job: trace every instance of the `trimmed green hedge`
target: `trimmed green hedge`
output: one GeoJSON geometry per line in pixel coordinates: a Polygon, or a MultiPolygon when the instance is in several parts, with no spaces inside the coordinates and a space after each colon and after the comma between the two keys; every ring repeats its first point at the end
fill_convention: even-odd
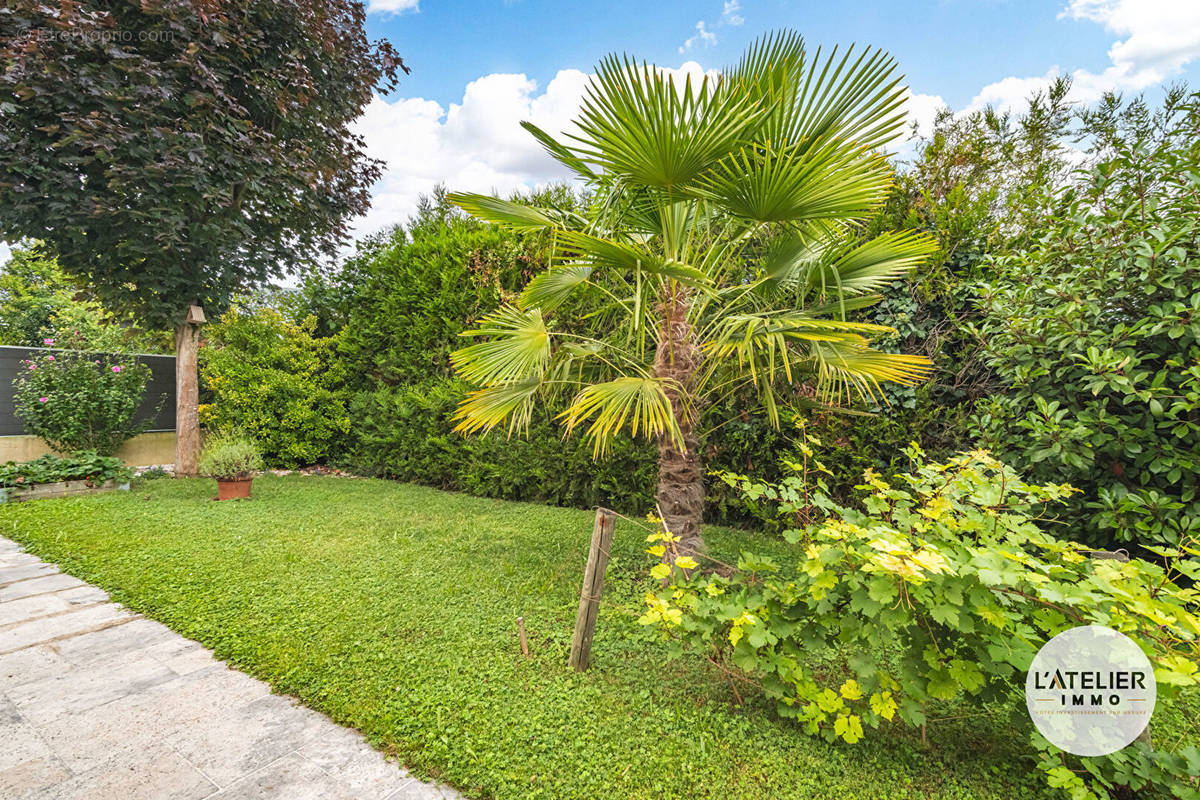
{"type": "Polygon", "coordinates": [[[465,388],[455,380],[439,380],[420,385],[388,387],[356,395],[351,404],[352,425],[357,441],[347,460],[353,470],[367,475],[388,477],[481,496],[586,508],[603,504],[628,513],[643,513],[653,506],[656,455],[653,446],[622,440],[613,449],[609,458],[593,463],[589,446],[580,438],[562,439],[558,425],[543,414],[532,423],[529,436],[506,437],[502,430],[483,437],[465,437],[453,431],[451,418],[465,388]]]}

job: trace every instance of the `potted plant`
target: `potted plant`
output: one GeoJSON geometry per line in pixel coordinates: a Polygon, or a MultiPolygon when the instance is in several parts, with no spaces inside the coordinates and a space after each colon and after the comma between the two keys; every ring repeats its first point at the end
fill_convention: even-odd
{"type": "Polygon", "coordinates": [[[216,479],[218,486],[217,500],[249,498],[254,474],[264,468],[261,455],[255,442],[250,438],[238,432],[220,432],[209,435],[199,459],[198,468],[202,475],[216,479]]]}

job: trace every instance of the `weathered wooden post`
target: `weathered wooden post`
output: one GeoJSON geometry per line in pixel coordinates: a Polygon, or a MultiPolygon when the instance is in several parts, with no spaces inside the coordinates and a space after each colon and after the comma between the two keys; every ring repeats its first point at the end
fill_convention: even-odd
{"type": "Polygon", "coordinates": [[[200,327],[206,320],[202,307],[192,303],[183,322],[177,326],[175,339],[176,355],[176,450],[174,470],[175,476],[193,476],[197,474],[197,460],[200,447],[200,431],[198,415],[198,352],[200,337],[200,327]]]}
{"type": "Polygon", "coordinates": [[[616,518],[614,512],[604,508],[597,508],[593,530],[568,664],[577,671],[584,671],[589,667],[590,652],[607,563],[609,558],[616,518]]]}

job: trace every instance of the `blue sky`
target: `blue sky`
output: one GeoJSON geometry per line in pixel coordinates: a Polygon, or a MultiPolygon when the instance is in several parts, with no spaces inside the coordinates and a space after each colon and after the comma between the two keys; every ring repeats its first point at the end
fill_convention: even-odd
{"type": "MultiPolygon", "coordinates": [[[[746,44],[765,31],[780,27],[796,28],[813,44],[863,43],[884,48],[895,55],[915,92],[942,96],[953,108],[968,104],[983,86],[1010,76],[1044,75],[1051,66],[1100,72],[1110,63],[1106,52],[1116,38],[1097,22],[1060,16],[1066,3],[1011,0],[949,0],[925,3],[871,2],[787,2],[783,0],[740,0],[736,14],[743,22],[736,26],[723,19],[724,2],[647,2],[643,0],[611,0],[594,3],[565,3],[546,0],[484,0],[469,3],[422,0],[414,13],[373,13],[369,18],[369,34],[390,38],[414,69],[401,91],[447,104],[461,101],[464,87],[473,79],[492,73],[523,73],[544,85],[562,68],[588,70],[606,52],[623,51],[665,66],[678,66],[688,58],[714,69],[735,60],[746,44]],[[716,41],[696,41],[684,55],[677,52],[702,20],[716,41]]],[[[400,1],[375,3],[375,7],[404,6],[400,1]]]]}
{"type": "Polygon", "coordinates": [[[440,183],[457,190],[506,192],[564,178],[563,173],[518,126],[526,118],[555,133],[569,127],[595,61],[610,52],[626,52],[673,70],[699,75],[731,63],[754,37],[785,26],[801,31],[811,45],[862,43],[891,51],[911,86],[910,117],[925,128],[941,105],[960,111],[991,105],[1013,109],[1058,74],[1075,77],[1074,101],[1090,102],[1109,89],[1157,95],[1163,84],[1183,79],[1200,89],[1200,0],[945,0],[925,3],[870,0],[849,3],[748,0],[553,2],[549,0],[369,0],[368,30],[372,36],[389,38],[413,70],[396,92],[373,103],[359,124],[372,154],[388,162],[387,172],[375,189],[374,209],[355,226],[360,235],[408,218],[419,196],[440,183]]]}

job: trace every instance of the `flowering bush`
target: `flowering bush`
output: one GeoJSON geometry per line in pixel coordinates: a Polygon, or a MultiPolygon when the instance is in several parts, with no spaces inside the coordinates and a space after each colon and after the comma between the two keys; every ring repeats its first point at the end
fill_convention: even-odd
{"type": "MultiPolygon", "coordinates": [[[[143,401],[151,371],[132,356],[99,354],[65,349],[24,360],[23,369],[14,381],[16,413],[24,422],[29,432],[40,437],[56,450],[63,453],[91,449],[102,455],[111,455],[123,442],[146,429],[152,416],[139,423],[134,419],[143,401]]],[[[43,343],[46,347],[55,347],[55,338],[46,338],[43,343]]],[[[61,342],[69,348],[77,342],[61,342]]]]}
{"type": "MultiPolygon", "coordinates": [[[[1117,629],[1138,643],[1154,663],[1160,701],[1200,684],[1200,607],[1196,590],[1179,585],[1200,579],[1197,542],[1189,538],[1175,547],[1153,549],[1163,563],[1095,559],[1085,546],[1055,538],[1042,530],[1044,508],[1074,493],[1065,485],[1031,485],[984,452],[967,453],[942,464],[924,464],[914,447],[915,470],[892,485],[867,471],[863,509],[840,507],[817,493],[810,498],[815,524],[783,533],[796,548],[795,559],[783,561],[744,552],[731,575],[707,574],[687,557],[656,565],[650,574],[664,582],[660,591],[648,593],[643,623],[657,627],[679,649],[696,646],[736,684],[753,685],[811,734],[852,744],[887,722],[923,728],[937,707],[951,700],[1018,706],[1026,672],[1040,645],[1066,628],[1095,623],[1117,629]]],[[[1050,785],[1068,790],[1074,798],[1106,797],[1113,787],[1133,787],[1149,797],[1199,797],[1200,753],[1194,748],[1162,751],[1139,745],[1101,759],[1069,759],[1031,732],[1050,785]]],[[[651,536],[653,556],[666,557],[678,538],[665,531],[651,536]]]]}

